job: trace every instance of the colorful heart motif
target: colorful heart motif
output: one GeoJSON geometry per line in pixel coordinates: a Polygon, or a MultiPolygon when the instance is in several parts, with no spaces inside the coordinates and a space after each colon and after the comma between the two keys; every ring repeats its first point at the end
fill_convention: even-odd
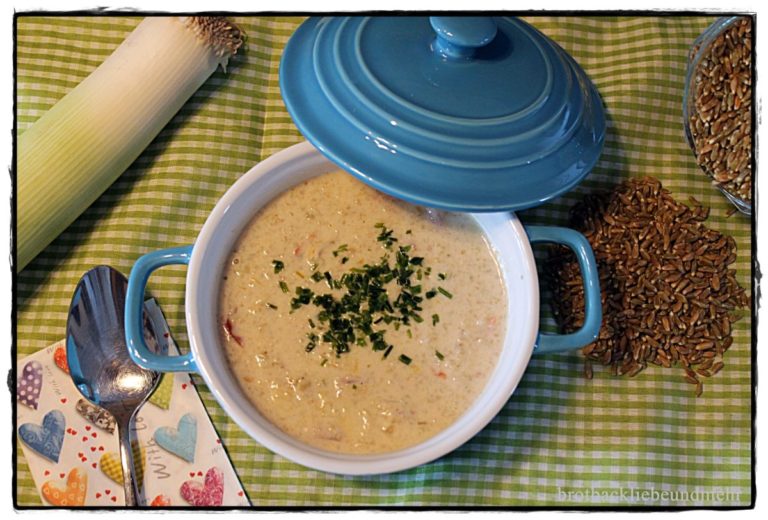
{"type": "Polygon", "coordinates": [[[161,494],[155,497],[152,501],[150,505],[152,507],[166,507],[171,505],[171,499],[165,495],[161,494]]]}
{"type": "Polygon", "coordinates": [[[42,366],[38,361],[31,361],[24,365],[20,378],[17,383],[17,400],[21,403],[37,411],[43,381],[42,366]]]}
{"type": "Polygon", "coordinates": [[[107,411],[83,399],[79,399],[76,405],[76,410],[78,414],[93,424],[109,433],[113,433],[116,426],[116,422],[113,416],[107,411]]]}
{"type": "Polygon", "coordinates": [[[102,472],[115,482],[122,485],[123,482],[122,469],[119,455],[112,452],[107,452],[99,459],[99,466],[102,472]]]}
{"type": "Polygon", "coordinates": [[[204,485],[197,481],[187,481],[183,483],[180,489],[180,493],[183,499],[193,506],[201,507],[212,506],[221,506],[223,502],[224,481],[223,474],[217,467],[212,467],[207,472],[204,479],[204,485]]]}
{"type": "MultiPolygon", "coordinates": [[[[112,452],[106,452],[101,457],[99,461],[99,466],[102,472],[112,480],[118,484],[123,485],[123,479],[122,467],[119,454],[112,452]]],[[[145,462],[144,452],[143,448],[136,443],[132,443],[132,448],[134,460],[134,467],[135,477],[140,489],[143,485],[143,481],[145,462]]]]}
{"type": "Polygon", "coordinates": [[[87,488],[87,473],[81,472],[78,468],[74,468],[69,472],[64,489],[49,481],[45,482],[41,489],[42,494],[46,501],[53,505],[70,507],[77,506],[84,506],[87,488]]]}
{"type": "Polygon", "coordinates": [[[69,371],[66,353],[64,347],[59,347],[55,349],[53,358],[56,365],[58,367],[63,371],[69,375],[69,371]]]}
{"type": "Polygon", "coordinates": [[[176,428],[166,426],[158,428],[154,434],[154,439],[159,446],[189,462],[194,462],[197,431],[197,425],[195,417],[192,414],[188,413],[181,417],[176,428]]]}
{"type": "Polygon", "coordinates": [[[20,425],[18,430],[20,439],[30,448],[44,457],[54,462],[58,462],[64,438],[66,421],[63,413],[58,410],[52,410],[45,415],[43,419],[42,425],[27,423],[20,425]]]}
{"type": "Polygon", "coordinates": [[[174,374],[170,373],[166,373],[162,377],[157,387],[150,397],[149,402],[165,410],[169,409],[173,388],[174,378],[174,374]]]}

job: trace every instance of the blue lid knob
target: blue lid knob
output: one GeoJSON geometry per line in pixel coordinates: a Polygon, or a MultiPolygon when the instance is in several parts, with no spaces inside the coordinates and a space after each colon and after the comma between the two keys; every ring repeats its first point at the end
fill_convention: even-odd
{"type": "Polygon", "coordinates": [[[497,33],[497,25],[492,17],[463,17],[435,16],[430,18],[430,23],[437,35],[433,49],[446,59],[470,59],[474,54],[476,49],[484,46],[491,42],[497,33]]]}

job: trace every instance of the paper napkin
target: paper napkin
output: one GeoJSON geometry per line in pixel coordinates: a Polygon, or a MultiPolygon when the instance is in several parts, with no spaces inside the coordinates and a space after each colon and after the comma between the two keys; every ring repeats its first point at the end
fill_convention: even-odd
{"type": "MultiPolygon", "coordinates": [[[[107,507],[124,505],[124,497],[118,438],[114,420],[110,414],[86,401],[75,387],[69,375],[64,341],[62,340],[17,362],[17,434],[37,488],[44,502],[50,506],[71,507],[84,506],[107,507]]],[[[136,415],[133,427],[138,444],[134,449],[135,475],[144,486],[145,499],[139,503],[160,507],[184,507],[249,506],[249,501],[188,374],[164,374],[156,390],[136,415]]],[[[160,309],[153,300],[147,300],[145,308],[158,334],[158,342],[166,344],[171,355],[178,353],[160,309]]]]}

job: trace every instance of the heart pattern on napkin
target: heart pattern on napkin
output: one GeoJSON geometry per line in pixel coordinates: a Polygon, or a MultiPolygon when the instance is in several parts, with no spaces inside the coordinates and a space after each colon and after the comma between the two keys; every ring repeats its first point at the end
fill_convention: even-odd
{"type": "Polygon", "coordinates": [[[64,488],[57,485],[52,481],[48,481],[44,483],[41,489],[42,494],[46,501],[53,505],[70,507],[75,506],[81,506],[85,504],[85,500],[87,488],[87,473],[81,472],[78,468],[74,468],[69,472],[64,488]]]}
{"type": "MultiPolygon", "coordinates": [[[[102,472],[112,480],[118,484],[123,485],[123,479],[122,464],[119,454],[114,452],[106,452],[101,457],[99,461],[99,466],[102,472]]],[[[134,475],[140,489],[143,485],[144,472],[145,464],[144,449],[136,443],[132,443],[132,447],[134,464],[134,475]]]]}
{"type": "Polygon", "coordinates": [[[222,472],[216,467],[211,467],[205,475],[203,485],[198,481],[189,480],[183,483],[180,489],[180,493],[183,499],[191,505],[199,507],[214,506],[221,506],[223,502],[224,484],[224,480],[222,472]]]}
{"type": "Polygon", "coordinates": [[[17,383],[17,400],[21,403],[37,411],[43,381],[42,366],[40,362],[36,361],[31,361],[24,365],[20,378],[17,383]]]}
{"type": "Polygon", "coordinates": [[[110,452],[103,454],[99,461],[99,466],[102,472],[115,482],[122,485],[123,483],[123,476],[121,463],[119,455],[115,453],[110,452]]]}
{"type": "Polygon", "coordinates": [[[81,398],[76,404],[76,412],[91,423],[109,433],[113,433],[116,427],[116,421],[110,413],[102,408],[92,404],[86,400],[81,398]]]}
{"type": "Polygon", "coordinates": [[[54,362],[56,366],[69,375],[69,370],[66,352],[64,347],[59,347],[55,349],[53,359],[54,357],[54,362]]]}
{"type": "Polygon", "coordinates": [[[169,497],[163,494],[159,494],[151,501],[150,506],[153,507],[166,507],[171,505],[171,501],[169,497]]]}
{"type": "Polygon", "coordinates": [[[169,409],[173,389],[174,379],[174,374],[170,373],[166,373],[162,377],[157,387],[150,397],[149,402],[165,410],[169,409]]]}
{"type": "MultiPolygon", "coordinates": [[[[23,492],[49,508],[116,507],[122,505],[122,468],[117,423],[109,412],[84,398],[71,377],[75,368],[65,364],[67,347],[65,338],[39,350],[26,359],[17,359],[11,383],[18,384],[16,405],[17,415],[13,431],[19,454],[27,463],[32,482],[25,483],[23,492]],[[29,392],[36,384],[41,386],[40,392],[29,392]],[[28,380],[22,379],[26,369],[28,380]]],[[[172,506],[193,507],[181,497],[180,488],[187,481],[197,481],[186,486],[186,496],[195,503],[225,506],[247,506],[249,501],[243,490],[222,443],[189,376],[185,374],[170,374],[160,381],[151,405],[144,406],[136,415],[131,433],[134,456],[134,474],[144,497],[143,503],[155,510],[172,506]],[[206,489],[205,479],[206,469],[217,467],[221,473],[212,472],[206,489]]],[[[151,300],[145,304],[153,320],[157,338],[164,338],[165,348],[173,354],[178,354],[159,308],[151,300]]]]}
{"type": "Polygon", "coordinates": [[[192,414],[188,413],[181,417],[176,428],[166,426],[160,427],[155,431],[154,436],[155,442],[164,449],[176,455],[189,462],[194,462],[197,432],[197,420],[192,414]]]}
{"type": "Polygon", "coordinates": [[[45,415],[41,425],[31,423],[27,423],[20,425],[18,431],[20,439],[30,448],[34,451],[53,462],[58,463],[64,439],[66,419],[62,412],[58,410],[52,410],[45,415]]]}

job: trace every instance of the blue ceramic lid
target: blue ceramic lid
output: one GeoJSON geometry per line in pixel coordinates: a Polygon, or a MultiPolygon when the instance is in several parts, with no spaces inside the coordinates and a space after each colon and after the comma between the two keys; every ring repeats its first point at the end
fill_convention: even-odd
{"type": "Polygon", "coordinates": [[[592,83],[574,60],[556,44],[524,21],[512,17],[311,17],[298,28],[284,50],[280,70],[280,86],[288,111],[302,134],[329,159],[377,189],[413,203],[450,210],[474,212],[518,210],[536,206],[573,188],[597,162],[604,142],[605,118],[602,103],[592,83]]]}

